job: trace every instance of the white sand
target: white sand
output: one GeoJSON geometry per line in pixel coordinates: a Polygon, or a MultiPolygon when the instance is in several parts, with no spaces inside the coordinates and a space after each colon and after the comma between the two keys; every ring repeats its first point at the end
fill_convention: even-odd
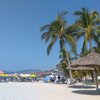
{"type": "Polygon", "coordinates": [[[87,88],[88,89],[78,88],[70,88],[66,85],[53,84],[43,83],[13,83],[9,82],[11,83],[0,83],[0,100],[100,100],[100,95],[96,95],[92,94],[91,96],[91,93],[80,94],[80,92],[78,93],[71,92],[73,91],[88,90],[95,90],[95,87],[94,89],[92,88],[93,89],[87,88]]]}

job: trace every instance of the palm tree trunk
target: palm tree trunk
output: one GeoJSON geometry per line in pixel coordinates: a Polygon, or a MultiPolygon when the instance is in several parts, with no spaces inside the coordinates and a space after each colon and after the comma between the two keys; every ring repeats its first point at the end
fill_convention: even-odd
{"type": "MultiPolygon", "coordinates": [[[[70,69],[69,71],[70,83],[71,85],[73,82],[72,71],[70,69]]],[[[67,52],[66,54],[68,63],[68,67],[70,67],[70,62],[69,57],[67,52]]]]}
{"type": "Polygon", "coordinates": [[[92,42],[92,37],[90,40],[90,52],[93,53],[92,42]]]}
{"type": "MultiPolygon", "coordinates": [[[[99,93],[98,90],[98,83],[97,74],[97,70],[98,69],[94,68],[94,78],[96,79],[94,79],[96,86],[97,93],[99,93]]],[[[92,37],[90,40],[90,47],[91,53],[93,53],[92,42],[92,37]]]]}
{"type": "Polygon", "coordinates": [[[64,50],[65,48],[64,41],[62,37],[61,36],[60,43],[60,50],[64,50]]]}
{"type": "MultiPolygon", "coordinates": [[[[60,48],[61,50],[65,50],[66,51],[66,55],[68,63],[68,67],[70,67],[70,63],[69,56],[65,48],[64,41],[62,37],[60,40],[60,48]]],[[[70,69],[69,71],[70,83],[71,85],[73,82],[72,71],[70,69]]],[[[63,59],[65,59],[64,55],[63,54],[63,59]]]]}
{"type": "MultiPolygon", "coordinates": [[[[70,69],[69,72],[70,82],[72,85],[73,81],[72,72],[70,69]]],[[[67,58],[68,60],[68,67],[70,67],[70,64],[69,57],[67,58]]]]}

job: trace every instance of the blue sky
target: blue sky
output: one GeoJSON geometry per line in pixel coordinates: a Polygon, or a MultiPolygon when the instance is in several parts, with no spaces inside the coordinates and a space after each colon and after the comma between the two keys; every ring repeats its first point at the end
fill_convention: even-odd
{"type": "MultiPolygon", "coordinates": [[[[41,26],[49,23],[54,20],[56,16],[58,11],[61,11],[66,10],[70,13],[66,16],[67,21],[68,19],[69,24],[73,23],[75,19],[76,18],[72,15],[74,11],[79,10],[81,9],[79,8],[85,7],[90,8],[88,9],[93,10],[95,9],[100,12],[100,1],[98,0],[53,0],[0,0],[0,69],[3,70],[8,70],[15,71],[13,70],[32,69],[36,69],[45,70],[55,68],[56,64],[60,63],[59,62],[59,46],[56,45],[52,50],[50,56],[47,56],[46,51],[47,46],[40,38],[42,33],[40,32],[40,28],[41,26]]],[[[79,42],[78,47],[79,45],[78,52],[80,52],[81,43],[80,44],[79,42]]]]}

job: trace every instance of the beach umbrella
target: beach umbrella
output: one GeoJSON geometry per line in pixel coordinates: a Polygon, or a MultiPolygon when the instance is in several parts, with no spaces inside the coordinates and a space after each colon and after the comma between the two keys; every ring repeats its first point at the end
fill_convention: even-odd
{"type": "Polygon", "coordinates": [[[13,77],[18,78],[18,74],[9,74],[9,77],[13,77]]]}
{"type": "Polygon", "coordinates": [[[8,77],[10,75],[6,74],[0,74],[0,77],[8,77]]]}
{"type": "Polygon", "coordinates": [[[50,80],[50,76],[46,76],[44,79],[45,82],[49,82],[50,80]]]}
{"type": "Polygon", "coordinates": [[[81,58],[72,63],[71,62],[70,68],[74,69],[72,68],[76,69],[74,68],[78,69],[82,70],[80,69],[89,70],[93,70],[95,74],[95,75],[96,89],[98,93],[98,86],[97,75],[97,71],[99,67],[100,69],[100,54],[93,52],[89,54],[88,55],[81,58]]]}
{"type": "Polygon", "coordinates": [[[0,74],[4,74],[5,73],[1,70],[0,69],[0,74]]]}
{"type": "Polygon", "coordinates": [[[30,77],[33,78],[38,77],[34,74],[31,74],[30,77]]]}
{"type": "Polygon", "coordinates": [[[25,78],[30,77],[30,74],[20,74],[20,76],[25,78]]]}

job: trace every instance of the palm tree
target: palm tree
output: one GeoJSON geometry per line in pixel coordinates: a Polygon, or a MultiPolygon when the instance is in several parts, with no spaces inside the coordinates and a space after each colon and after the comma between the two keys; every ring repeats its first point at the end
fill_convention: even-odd
{"type": "MultiPolygon", "coordinates": [[[[67,26],[67,22],[64,17],[66,17],[64,16],[68,13],[66,11],[62,11],[64,12],[58,13],[58,17],[57,15],[56,20],[52,21],[50,24],[42,26],[40,30],[40,31],[44,31],[44,32],[41,37],[43,41],[44,40],[46,41],[44,42],[49,42],[50,40],[50,42],[47,48],[47,54],[49,55],[52,48],[56,42],[57,41],[59,41],[60,51],[64,51],[62,50],[66,51],[67,61],[68,61],[68,65],[70,65],[69,57],[68,54],[68,50],[66,48],[65,43],[70,44],[71,48],[71,50],[75,51],[76,50],[76,46],[75,41],[71,33],[73,33],[75,30],[76,29],[71,26],[67,26]]],[[[63,54],[63,59],[65,59],[64,56],[63,54]]]]}
{"type": "Polygon", "coordinates": [[[83,36],[84,36],[84,41],[82,49],[82,52],[87,49],[87,43],[91,44],[90,45],[90,49],[92,53],[92,41],[94,41],[99,44],[100,44],[99,39],[97,34],[100,28],[100,20],[99,15],[97,11],[93,11],[89,12],[89,10],[85,8],[82,8],[81,11],[77,11],[73,14],[79,17],[77,21],[76,20],[75,24],[77,27],[78,28],[77,32],[76,36],[77,34],[77,38],[79,38],[83,36]]]}
{"type": "Polygon", "coordinates": [[[70,26],[67,26],[67,22],[64,17],[66,17],[64,16],[68,13],[65,11],[62,12],[57,14],[59,15],[55,18],[57,19],[53,21],[49,24],[45,25],[41,27],[40,31],[44,31],[44,32],[41,37],[43,41],[44,40],[46,41],[44,42],[49,42],[50,40],[50,42],[47,48],[47,54],[49,55],[52,48],[58,39],[60,47],[60,51],[65,49],[66,48],[65,45],[66,42],[70,44],[71,47],[72,45],[72,50],[76,51],[75,50],[75,45],[76,47],[74,39],[71,35],[71,34],[73,31],[70,26]]]}

